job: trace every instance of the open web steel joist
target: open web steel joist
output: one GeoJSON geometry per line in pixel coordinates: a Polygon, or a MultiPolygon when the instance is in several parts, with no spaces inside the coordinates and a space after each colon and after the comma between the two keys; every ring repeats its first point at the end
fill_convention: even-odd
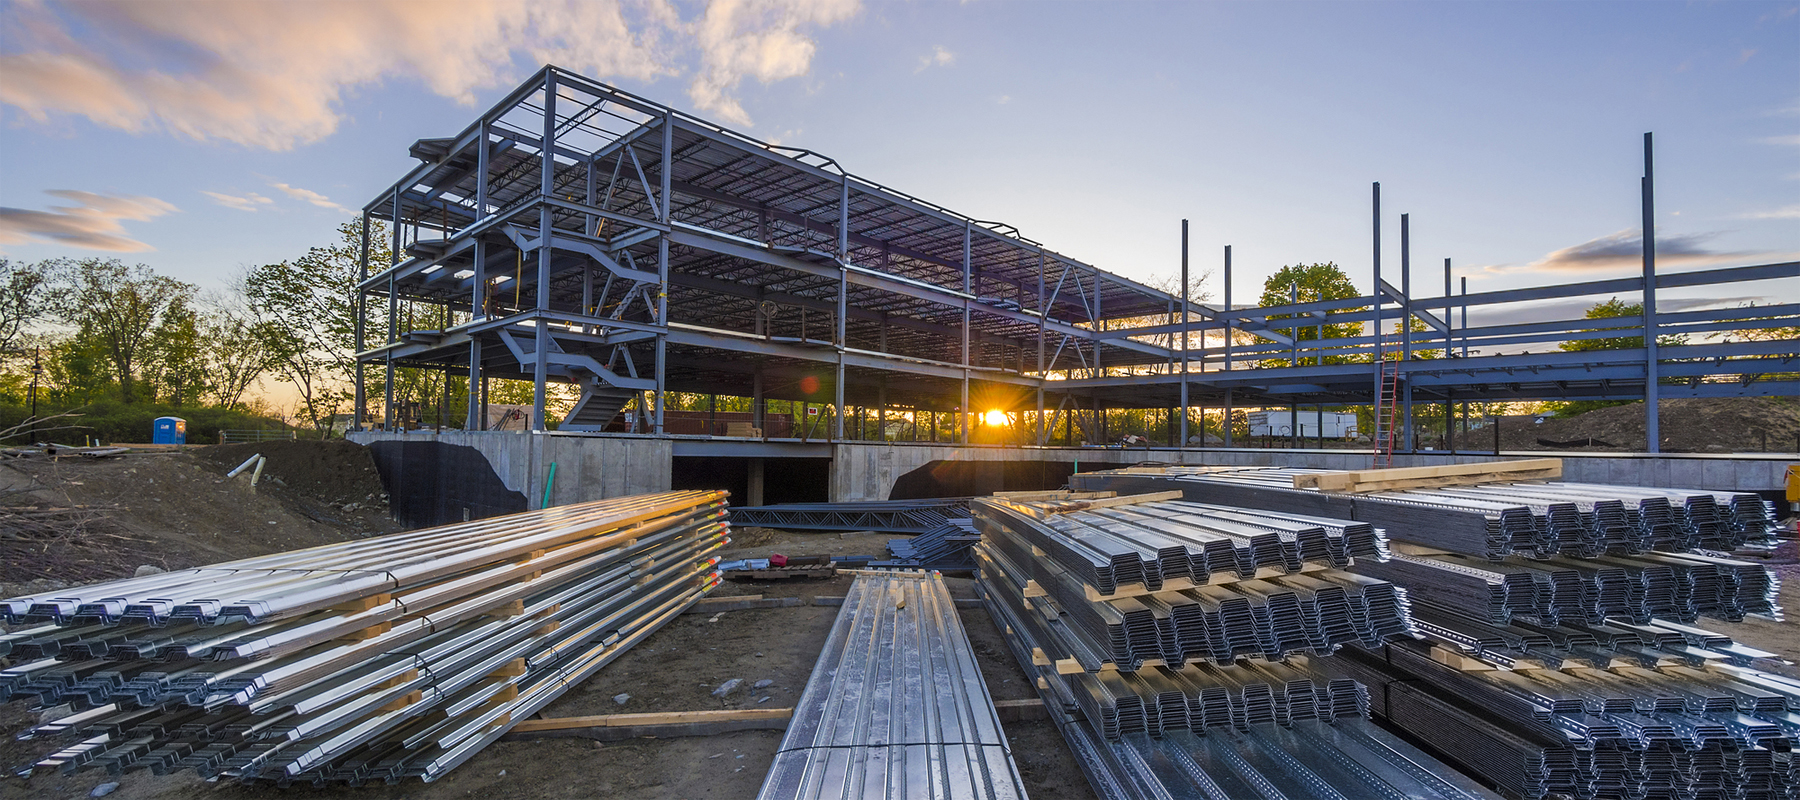
{"type": "Polygon", "coordinates": [[[0,649],[15,665],[0,671],[0,700],[34,696],[43,707],[70,703],[75,713],[31,728],[28,736],[62,736],[73,743],[39,762],[38,768],[176,771],[276,782],[351,783],[439,778],[679,614],[719,582],[710,553],[728,542],[724,492],[689,491],[604,500],[11,599],[3,603],[8,621],[24,627],[0,637],[0,649]]]}
{"type": "MultiPolygon", "coordinates": [[[[1520,320],[1518,308],[1714,286],[1778,296],[1800,281],[1800,262],[1769,264],[1629,278],[1420,298],[1403,268],[1398,288],[1381,277],[1378,254],[1368,296],[1263,308],[1232,308],[1228,257],[1225,305],[1207,305],[1061,255],[1005,224],[983,221],[848,172],[831,157],[764,142],[566,70],[547,66],[454,136],[418,140],[410,150],[418,164],[364,207],[364,231],[386,222],[392,239],[365,247],[357,303],[388,311],[358,315],[358,365],[387,368],[382,409],[394,410],[393,367],[415,366],[537,384],[533,429],[545,429],[543,388],[550,380],[578,385],[584,395],[561,430],[603,430],[636,398],[642,432],[663,433],[662,399],[670,390],[805,402],[836,408],[823,439],[867,438],[845,426],[847,406],[955,414],[956,440],[968,442],[971,416],[993,408],[1021,414],[1024,441],[1046,442],[1062,422],[1103,409],[1373,402],[1375,363],[1394,353],[1400,400],[1621,399],[1796,394],[1800,349],[1793,340],[1745,340],[1734,333],[1800,323],[1800,303],[1656,313],[1610,319],[1520,320]],[[1563,353],[1561,342],[1688,335],[1685,344],[1563,353]],[[1425,332],[1375,337],[1402,317],[1426,323],[1425,332]],[[1357,335],[1319,339],[1315,330],[1359,326],[1357,335]]],[[[468,427],[484,421],[479,390],[469,396],[468,427]]],[[[358,369],[358,423],[367,419],[366,376],[358,369]]]]}
{"type": "MultiPolygon", "coordinates": [[[[1312,664],[1330,659],[1291,654],[1278,644],[1262,646],[1280,661],[1256,657],[1196,663],[1089,665],[1074,654],[1068,629],[1080,625],[1076,617],[1039,604],[1056,590],[1037,580],[1024,581],[1000,564],[1007,553],[1035,564],[1033,572],[1051,564],[1075,568],[1091,560],[1081,525],[1052,526],[1048,518],[1134,509],[1153,519],[1185,516],[1188,521],[1153,527],[1123,525],[1102,540],[1116,553],[1135,549],[1136,563],[1158,563],[1153,557],[1172,534],[1193,543],[1226,536],[1205,527],[1199,515],[1178,513],[1185,504],[1087,496],[1023,502],[1001,498],[978,499],[975,510],[984,535],[979,591],[1014,655],[1035,685],[1098,795],[1104,798],[1404,798],[1476,800],[1496,797],[1471,780],[1370,723],[1367,690],[1350,679],[1324,677],[1312,664]],[[1122,503],[1112,508],[1081,510],[1089,499],[1122,503]]],[[[1239,579],[1235,573],[1219,572],[1211,589],[1325,575],[1330,556],[1314,551],[1311,572],[1257,578],[1239,579]]],[[[1140,580],[1117,594],[1156,602],[1191,590],[1167,589],[1151,592],[1140,580]]],[[[1235,540],[1233,547],[1251,551],[1268,536],[1292,546],[1292,529],[1280,534],[1265,532],[1235,540]]],[[[1344,529],[1355,524],[1295,516],[1296,527],[1344,529]]],[[[1378,549],[1365,540],[1357,558],[1378,558],[1378,549]]],[[[1246,603],[1226,616],[1257,617],[1246,603]]],[[[1262,555],[1274,563],[1283,562],[1280,546],[1262,555]]],[[[1272,524],[1282,515],[1250,513],[1272,524]]],[[[1094,592],[1091,584],[1077,594],[1094,592]]]]}
{"type": "Polygon", "coordinates": [[[915,500],[847,502],[843,503],[801,503],[731,508],[732,523],[740,527],[764,527],[786,530],[847,531],[869,531],[895,533],[924,533],[941,527],[952,521],[969,517],[969,498],[935,498],[915,500]]]}
{"type": "Polygon", "coordinates": [[[933,572],[860,574],[847,594],[758,796],[759,800],[822,800],[826,798],[953,798],[1000,800],[1027,797],[994,707],[943,579],[933,572]]]}

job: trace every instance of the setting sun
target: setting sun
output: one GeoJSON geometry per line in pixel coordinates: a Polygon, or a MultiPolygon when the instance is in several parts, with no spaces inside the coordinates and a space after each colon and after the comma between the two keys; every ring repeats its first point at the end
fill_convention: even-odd
{"type": "Polygon", "coordinates": [[[993,426],[1002,426],[1007,425],[1009,421],[1005,412],[998,410],[991,410],[983,413],[982,418],[986,425],[993,426]]]}

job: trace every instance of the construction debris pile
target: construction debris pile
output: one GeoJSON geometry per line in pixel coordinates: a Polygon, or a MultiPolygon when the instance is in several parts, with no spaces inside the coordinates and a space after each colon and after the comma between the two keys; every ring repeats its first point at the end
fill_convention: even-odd
{"type": "Polygon", "coordinates": [[[973,513],[984,538],[975,553],[981,568],[978,589],[1022,667],[1034,681],[1098,794],[1105,798],[1282,796],[1311,797],[1327,786],[1347,797],[1490,798],[1493,794],[1369,723],[1368,691],[1352,680],[1325,678],[1313,665],[1351,642],[1374,647],[1412,632],[1405,590],[1348,572],[1342,568],[1386,556],[1384,535],[1374,527],[1344,520],[1181,502],[1172,493],[1119,497],[1110,492],[1005,494],[976,501],[973,513]]]}
{"type": "Polygon", "coordinates": [[[0,651],[17,665],[0,671],[0,700],[35,695],[41,706],[71,705],[75,713],[32,728],[27,736],[68,736],[74,743],[37,763],[38,768],[176,771],[276,782],[350,783],[438,778],[680,613],[719,582],[710,553],[728,542],[724,492],[687,491],[596,501],[6,600],[1,606],[9,623],[25,627],[0,637],[0,651]]]}
{"type": "Polygon", "coordinates": [[[847,594],[758,796],[759,800],[883,797],[945,797],[1005,800],[1027,796],[996,711],[942,576],[925,572],[867,572],[858,576],[847,594]]]}
{"type": "Polygon", "coordinates": [[[1773,531],[1773,510],[1755,496],[1561,483],[1511,483],[1349,494],[1294,487],[1317,473],[1295,470],[1190,471],[1177,468],[1160,477],[1137,471],[1076,476],[1079,487],[1175,490],[1191,500],[1214,499],[1277,507],[1291,500],[1307,509],[1341,507],[1363,522],[1383,520],[1396,554],[1384,563],[1360,559],[1350,570],[1407,587],[1419,638],[1344,649],[1307,667],[1321,677],[1352,679],[1371,688],[1374,713],[1513,797],[1646,797],[1793,798],[1800,792],[1800,762],[1791,752],[1800,741],[1800,682],[1758,668],[1781,659],[1688,624],[1702,616],[1735,621],[1750,615],[1779,619],[1775,578],[1761,565],[1680,548],[1755,546],[1773,531]],[[1495,522],[1500,539],[1454,536],[1455,524],[1470,514],[1495,522]]]}

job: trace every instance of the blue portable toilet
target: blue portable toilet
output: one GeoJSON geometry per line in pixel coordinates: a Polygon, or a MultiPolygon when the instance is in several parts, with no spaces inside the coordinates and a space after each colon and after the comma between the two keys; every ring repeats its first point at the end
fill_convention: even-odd
{"type": "Polygon", "coordinates": [[[153,444],[172,444],[181,445],[185,444],[185,431],[186,423],[185,419],[169,416],[154,419],[153,444]]]}

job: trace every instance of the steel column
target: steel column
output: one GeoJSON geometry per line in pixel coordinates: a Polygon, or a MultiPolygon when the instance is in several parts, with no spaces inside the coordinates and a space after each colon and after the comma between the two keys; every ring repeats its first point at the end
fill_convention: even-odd
{"type": "Polygon", "coordinates": [[[1178,446],[1185,448],[1189,440],[1188,421],[1189,405],[1188,365],[1190,300],[1189,283],[1189,221],[1183,218],[1182,223],[1181,252],[1181,342],[1180,351],[1181,367],[1180,401],[1181,413],[1178,446]]]}
{"type": "Polygon", "coordinates": [[[965,221],[963,251],[963,292],[965,296],[962,300],[962,359],[961,401],[959,408],[959,443],[968,445],[970,432],[969,417],[970,410],[969,379],[969,368],[971,364],[970,336],[971,306],[968,297],[972,290],[971,223],[965,221]]]}
{"type": "MultiPolygon", "coordinates": [[[[540,186],[538,267],[535,307],[540,311],[548,311],[550,296],[552,216],[551,206],[546,202],[554,192],[554,160],[556,85],[554,72],[546,71],[540,186]]],[[[531,431],[547,431],[546,406],[547,397],[548,357],[551,340],[548,327],[541,319],[534,331],[535,345],[534,372],[534,398],[531,431]]]]}
{"type": "MultiPolygon", "coordinates": [[[[370,211],[365,210],[361,216],[361,242],[359,260],[359,280],[353,310],[356,316],[354,327],[355,352],[362,353],[366,348],[366,333],[367,293],[362,287],[362,283],[367,280],[369,272],[371,221],[370,211]]],[[[359,431],[363,429],[365,417],[366,392],[364,362],[360,357],[355,361],[354,370],[353,429],[359,431]]]]}
{"type": "MultiPolygon", "coordinates": [[[[1372,186],[1372,264],[1373,272],[1372,301],[1373,375],[1371,407],[1377,417],[1379,416],[1383,365],[1381,321],[1383,296],[1381,274],[1381,236],[1380,183],[1375,181],[1372,186]]],[[[1376,429],[1380,427],[1379,418],[1374,423],[1376,429]]]]}
{"type": "Polygon", "coordinates": [[[1410,453],[1416,450],[1410,373],[1412,354],[1411,325],[1413,321],[1410,294],[1410,247],[1409,214],[1401,214],[1400,218],[1401,226],[1401,291],[1402,315],[1401,320],[1402,364],[1402,377],[1401,396],[1404,432],[1403,439],[1404,450],[1410,453]]]}
{"type": "Polygon", "coordinates": [[[1644,393],[1645,401],[1646,447],[1648,453],[1660,453],[1658,345],[1657,341],[1654,198],[1653,148],[1652,133],[1646,132],[1644,136],[1644,175],[1641,181],[1642,207],[1643,320],[1646,376],[1644,393]]]}
{"type": "MultiPolygon", "coordinates": [[[[1225,389],[1222,426],[1224,447],[1233,447],[1233,425],[1232,421],[1234,410],[1233,386],[1225,389]]],[[[1225,311],[1229,313],[1232,309],[1232,245],[1224,245],[1224,256],[1223,302],[1225,311]]],[[[1233,367],[1232,352],[1233,326],[1233,317],[1226,316],[1224,328],[1223,359],[1225,372],[1229,374],[1233,367]]]]}
{"type": "MultiPolygon", "coordinates": [[[[469,388],[467,402],[467,417],[464,430],[479,430],[485,428],[486,422],[480,407],[483,401],[478,388],[482,383],[482,336],[471,334],[470,339],[469,388]]],[[[486,241],[477,240],[475,245],[471,319],[481,318],[486,301],[486,241]]]]}

